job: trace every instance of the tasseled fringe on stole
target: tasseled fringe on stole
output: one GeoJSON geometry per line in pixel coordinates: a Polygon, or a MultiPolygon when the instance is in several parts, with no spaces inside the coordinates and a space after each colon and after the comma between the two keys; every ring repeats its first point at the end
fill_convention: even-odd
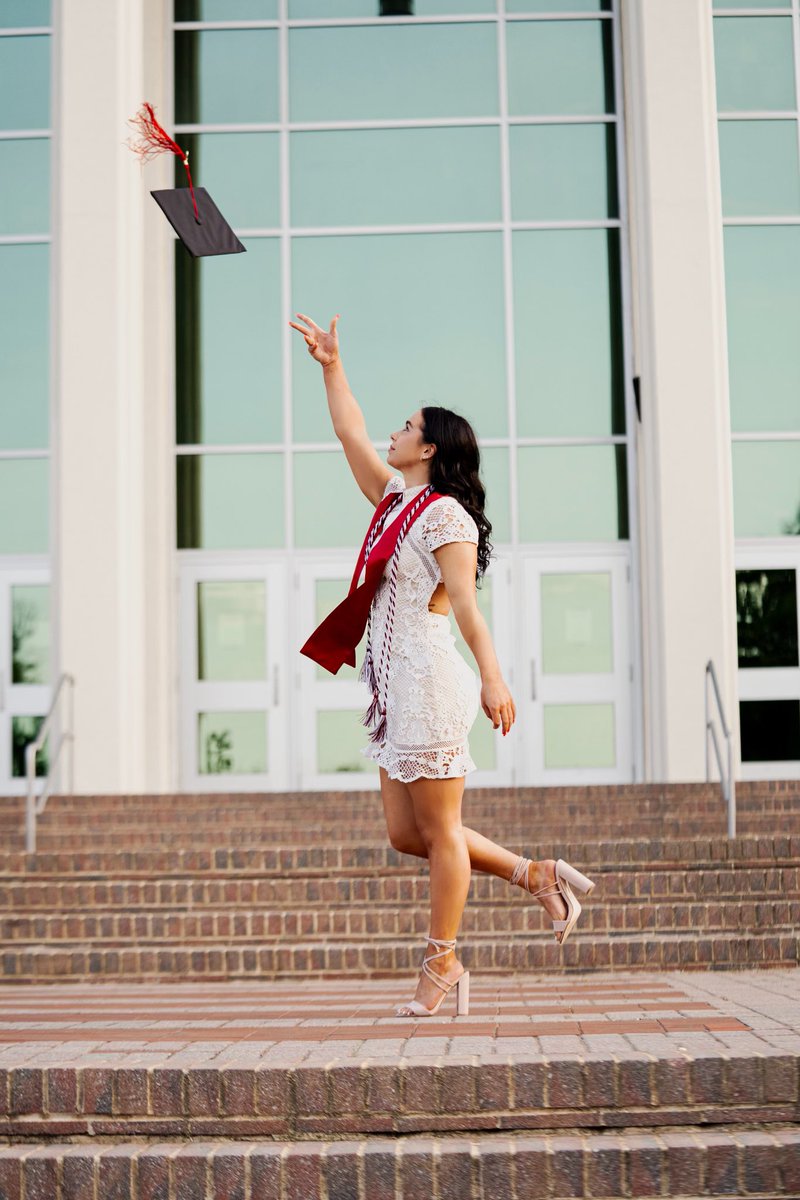
{"type": "Polygon", "coordinates": [[[386,725],[386,713],[381,709],[379,692],[371,654],[368,647],[359,677],[367,685],[372,694],[372,699],[361,723],[370,731],[370,741],[374,743],[380,743],[385,739],[386,725]]]}

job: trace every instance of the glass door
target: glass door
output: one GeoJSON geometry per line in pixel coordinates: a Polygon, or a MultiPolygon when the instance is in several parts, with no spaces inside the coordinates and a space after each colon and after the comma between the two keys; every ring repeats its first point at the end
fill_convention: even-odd
{"type": "Polygon", "coordinates": [[[797,549],[767,549],[737,550],[736,591],[737,603],[738,679],[742,778],[796,778],[800,773],[800,568],[797,549]]]}
{"type": "Polygon", "coordinates": [[[608,783],[633,781],[635,775],[632,730],[633,649],[629,638],[630,585],[627,555],[588,558],[525,558],[523,575],[523,597],[520,611],[524,614],[522,680],[518,688],[525,731],[521,747],[521,782],[532,784],[608,783]]]}
{"type": "Polygon", "coordinates": [[[187,560],[182,565],[181,583],[182,679],[182,788],[200,791],[255,791],[278,790],[288,787],[286,636],[285,570],[281,564],[204,564],[187,560]]]}
{"type": "MultiPolygon", "coordinates": [[[[49,574],[45,567],[26,567],[0,570],[0,786],[4,794],[22,794],[25,790],[25,747],[36,737],[49,707],[51,695],[50,631],[50,599],[49,574]]],[[[47,742],[37,761],[37,776],[47,773],[47,742]]]]}

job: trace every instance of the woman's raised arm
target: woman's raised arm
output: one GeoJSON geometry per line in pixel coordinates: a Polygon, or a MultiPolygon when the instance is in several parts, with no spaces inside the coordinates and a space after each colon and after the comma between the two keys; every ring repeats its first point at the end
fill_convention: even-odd
{"type": "Polygon", "coordinates": [[[297,313],[298,318],[306,328],[290,320],[289,325],[303,335],[312,357],[322,365],[323,375],[334,432],[342,445],[350,468],[363,494],[375,505],[379,503],[392,472],[381,459],[369,438],[363,414],[351,391],[340,359],[337,330],[338,314],[332,320],[327,333],[307,316],[297,313]]]}

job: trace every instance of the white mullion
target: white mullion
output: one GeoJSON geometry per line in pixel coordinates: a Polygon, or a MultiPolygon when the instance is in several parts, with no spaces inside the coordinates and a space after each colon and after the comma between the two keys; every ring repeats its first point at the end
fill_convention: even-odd
{"type": "Polygon", "coordinates": [[[53,26],[39,26],[33,27],[6,28],[0,29],[0,37],[8,37],[41,36],[48,36],[52,34],[53,30],[53,26]]]}
{"type": "Polygon", "coordinates": [[[512,546],[516,548],[519,536],[518,515],[518,491],[516,441],[516,391],[514,317],[510,154],[508,116],[508,80],[506,42],[506,17],[505,0],[498,0],[498,19],[497,38],[500,135],[503,277],[505,326],[506,400],[509,449],[510,530],[512,546]]]}
{"type": "MultiPolygon", "coordinates": [[[[380,119],[360,118],[322,121],[252,122],[189,122],[174,125],[174,133],[181,134],[224,133],[278,133],[286,127],[291,132],[381,131],[397,129],[458,128],[500,126],[501,116],[470,116],[458,117],[438,116],[427,118],[390,118],[380,119]]],[[[615,124],[618,119],[617,114],[587,113],[567,116],[547,115],[506,115],[504,119],[510,125],[556,125],[615,124]]],[[[791,119],[792,114],[783,113],[784,119],[791,119]]],[[[47,136],[39,130],[34,136],[47,136]]],[[[8,136],[21,136],[16,133],[8,136]]]]}
{"type": "Polygon", "coordinates": [[[0,235],[0,245],[5,245],[48,244],[52,242],[52,234],[22,234],[20,235],[0,235]]]}
{"type": "Polygon", "coordinates": [[[280,23],[278,41],[279,97],[280,240],[281,244],[281,297],[284,314],[282,325],[282,397],[284,473],[284,545],[290,556],[294,547],[293,528],[293,446],[292,395],[291,330],[287,323],[291,309],[291,233],[289,155],[289,85],[288,0],[280,0],[279,7],[280,23]]]}
{"type": "Polygon", "coordinates": [[[800,215],[787,217],[783,216],[767,217],[725,217],[723,220],[723,227],[732,226],[740,227],[753,226],[791,226],[800,224],[800,215]]]}
{"type": "Polygon", "coordinates": [[[800,431],[783,431],[779,432],[759,431],[751,432],[732,432],[731,439],[734,442],[756,442],[761,441],[765,442],[784,441],[800,441],[800,431]]]}
{"type": "MultiPolygon", "coordinates": [[[[620,229],[621,223],[619,219],[603,220],[541,221],[530,220],[481,222],[421,223],[410,225],[368,225],[305,227],[295,227],[290,230],[292,237],[309,237],[396,235],[501,232],[507,226],[513,230],[553,230],[620,229]]],[[[236,226],[236,234],[242,238],[251,237],[276,238],[282,235],[281,227],[245,228],[236,226]]]]}
{"type": "Polygon", "coordinates": [[[795,126],[798,143],[798,153],[800,162],[800,0],[792,0],[792,7],[791,11],[792,21],[795,83],[795,97],[796,101],[795,126]]]}
{"type": "Polygon", "coordinates": [[[22,130],[7,130],[0,131],[0,141],[47,139],[52,137],[52,129],[46,129],[22,130]]]}
{"type": "Polygon", "coordinates": [[[729,110],[724,112],[718,112],[718,121],[778,120],[790,120],[795,118],[796,114],[793,110],[729,110]]]}
{"type": "Polygon", "coordinates": [[[0,449],[0,461],[9,460],[48,459],[51,453],[49,449],[0,449]]]}

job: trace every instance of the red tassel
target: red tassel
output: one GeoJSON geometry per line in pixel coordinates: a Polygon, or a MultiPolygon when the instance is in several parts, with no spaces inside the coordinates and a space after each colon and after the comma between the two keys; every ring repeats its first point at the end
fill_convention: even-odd
{"type": "Polygon", "coordinates": [[[143,164],[162,153],[168,151],[180,158],[185,169],[196,222],[200,223],[188,159],[190,154],[181,148],[167,133],[157,120],[153,106],[145,101],[137,114],[127,123],[139,132],[138,140],[128,139],[128,145],[140,158],[143,164]]]}
{"type": "Polygon", "coordinates": [[[384,713],[375,729],[369,734],[371,743],[381,743],[384,741],[386,732],[386,714],[384,713]]]}

